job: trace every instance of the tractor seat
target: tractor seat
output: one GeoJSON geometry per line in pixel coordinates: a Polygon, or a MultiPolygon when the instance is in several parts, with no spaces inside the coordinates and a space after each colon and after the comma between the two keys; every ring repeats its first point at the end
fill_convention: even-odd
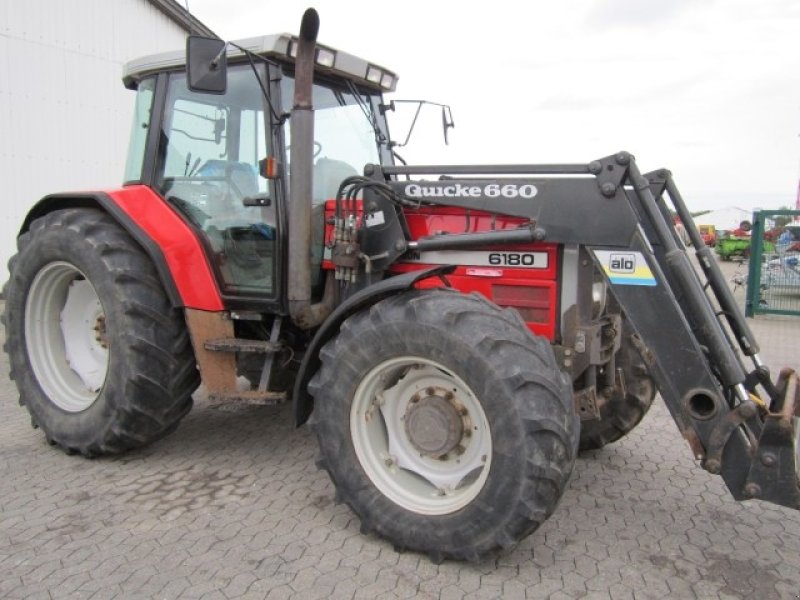
{"type": "Polygon", "coordinates": [[[358,173],[351,165],[344,161],[323,157],[318,159],[314,165],[313,172],[313,191],[312,200],[314,205],[322,203],[329,199],[334,199],[343,180],[349,177],[358,175],[358,173]]]}
{"type": "Polygon", "coordinates": [[[241,194],[242,197],[252,196],[259,193],[256,169],[251,165],[244,162],[236,162],[221,160],[208,160],[201,168],[198,172],[198,175],[210,177],[224,177],[226,181],[230,182],[232,190],[236,195],[241,194]]]}

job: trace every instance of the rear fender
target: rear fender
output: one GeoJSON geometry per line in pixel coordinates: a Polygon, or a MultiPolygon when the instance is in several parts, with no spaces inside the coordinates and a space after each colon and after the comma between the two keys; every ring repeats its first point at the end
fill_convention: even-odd
{"type": "Polygon", "coordinates": [[[391,277],[358,292],[339,305],[320,327],[305,353],[293,390],[293,402],[295,425],[298,427],[307,421],[313,409],[313,399],[307,391],[308,382],[320,367],[319,352],[324,344],[334,337],[345,320],[352,315],[366,309],[384,299],[411,289],[418,282],[428,278],[450,274],[455,270],[456,265],[443,265],[391,277]]]}
{"type": "Polygon", "coordinates": [[[147,186],[137,185],[118,190],[85,192],[49,195],[41,200],[28,212],[19,234],[25,233],[34,220],[54,211],[69,208],[93,208],[105,211],[131,235],[153,261],[170,302],[175,307],[184,307],[210,311],[222,311],[224,307],[212,270],[202,245],[195,233],[167,202],[147,186]]]}

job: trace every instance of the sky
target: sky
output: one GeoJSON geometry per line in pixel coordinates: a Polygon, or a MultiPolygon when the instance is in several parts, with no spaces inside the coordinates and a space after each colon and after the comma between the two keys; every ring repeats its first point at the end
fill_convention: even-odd
{"type": "MultiPolygon", "coordinates": [[[[691,211],[729,207],[773,209],[795,205],[800,175],[800,0],[566,0],[559,2],[494,0],[490,2],[313,0],[306,3],[253,0],[187,0],[190,11],[225,40],[279,32],[297,33],[304,9],[311,5],[320,13],[319,41],[382,65],[400,75],[398,87],[389,99],[424,99],[451,105],[455,124],[447,147],[442,140],[440,112],[431,107],[424,111],[409,145],[399,150],[409,164],[584,163],[625,149],[634,154],[642,172],[668,167],[691,211]]],[[[407,115],[392,114],[389,121],[394,139],[404,139],[407,115]]]]}

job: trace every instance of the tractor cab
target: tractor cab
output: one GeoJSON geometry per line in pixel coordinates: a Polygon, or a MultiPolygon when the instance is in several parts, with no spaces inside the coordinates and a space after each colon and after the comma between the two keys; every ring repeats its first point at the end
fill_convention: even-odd
{"type": "MultiPolygon", "coordinates": [[[[226,44],[218,40],[190,39],[188,54],[215,44],[225,61],[222,83],[213,91],[197,88],[186,68],[186,54],[173,52],[144,58],[125,65],[124,85],[138,92],[125,178],[125,184],[146,184],[165,198],[199,232],[225,302],[261,310],[280,308],[286,265],[285,235],[290,166],[292,159],[290,112],[293,108],[296,38],[283,33],[226,44]]],[[[324,201],[335,197],[342,180],[361,174],[366,164],[393,164],[381,93],[394,90],[397,78],[392,72],[340,51],[318,45],[313,86],[314,127],[312,181],[312,286],[320,295],[324,201]]]]}

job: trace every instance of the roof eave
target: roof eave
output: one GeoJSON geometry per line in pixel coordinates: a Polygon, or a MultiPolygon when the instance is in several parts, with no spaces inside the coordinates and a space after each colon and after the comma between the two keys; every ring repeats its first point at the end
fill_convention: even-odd
{"type": "Polygon", "coordinates": [[[208,37],[219,38],[217,34],[184,8],[175,0],[148,0],[152,5],[178,25],[182,27],[187,33],[202,35],[208,37]]]}

